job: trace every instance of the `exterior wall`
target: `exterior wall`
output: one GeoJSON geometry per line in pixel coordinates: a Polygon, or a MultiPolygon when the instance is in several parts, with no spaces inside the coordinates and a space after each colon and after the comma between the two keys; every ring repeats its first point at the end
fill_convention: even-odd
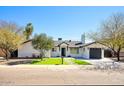
{"type": "Polygon", "coordinates": [[[104,49],[102,47],[101,51],[102,49],[102,55],[101,55],[103,59],[104,57],[104,49]]]}
{"type": "MultiPolygon", "coordinates": [[[[63,45],[62,43],[59,50],[59,47],[55,47],[56,49],[57,50],[53,52],[52,50],[46,51],[45,56],[48,57],[60,57],[61,55],[61,49],[64,48],[65,48],[67,58],[68,56],[75,57],[79,57],[89,59],[90,53],[89,55],[90,51],[90,48],[101,48],[102,50],[102,58],[104,58],[104,48],[106,47],[98,43],[96,43],[80,48],[79,49],[79,54],[71,54],[70,49],[70,48],[69,46],[67,51],[67,44],[63,43],[63,45]]],[[[34,56],[39,56],[40,54],[40,52],[39,51],[34,49],[31,43],[32,42],[28,42],[24,44],[20,47],[19,46],[18,53],[18,57],[33,57],[34,53],[36,55],[34,56]]]]}
{"type": "Polygon", "coordinates": [[[51,57],[51,50],[47,51],[45,53],[45,57],[51,57]]]}
{"type": "Polygon", "coordinates": [[[90,59],[89,58],[89,48],[85,47],[83,48],[81,48],[81,52],[82,58],[90,59]]]}
{"type": "MultiPolygon", "coordinates": [[[[56,57],[61,56],[61,49],[64,48],[65,48],[66,54],[67,57],[69,53],[67,50],[67,44],[63,43],[63,45],[62,43],[59,50],[59,47],[53,47],[57,49],[56,50],[55,52],[51,51],[51,55],[52,57],[56,57]]],[[[68,49],[69,49],[69,48],[68,47],[68,49]]]]}
{"type": "Polygon", "coordinates": [[[66,56],[77,57],[79,57],[89,59],[90,57],[90,53],[89,55],[90,51],[90,48],[101,48],[102,52],[101,50],[102,53],[101,54],[102,58],[104,58],[104,49],[108,48],[103,45],[98,43],[95,43],[82,48],[79,48],[79,54],[71,54],[70,49],[69,47],[67,52],[67,44],[64,44],[64,43],[60,46],[60,50],[59,52],[59,47],[57,47],[57,51],[56,52],[52,52],[51,54],[53,58],[54,57],[61,56],[61,48],[65,48],[66,50],[66,56]]]}
{"type": "Polygon", "coordinates": [[[59,49],[59,47],[53,47],[56,48],[56,51],[52,52],[54,51],[51,51],[51,57],[54,57],[61,56],[59,49]]]}
{"type": "Polygon", "coordinates": [[[34,54],[38,56],[40,54],[39,51],[36,50],[32,47],[31,42],[28,42],[24,44],[20,47],[19,46],[18,53],[18,57],[32,57],[33,53],[34,54]]]}
{"type": "Polygon", "coordinates": [[[61,54],[62,48],[65,48],[66,54],[67,57],[69,53],[67,50],[67,44],[63,43],[64,44],[61,44],[59,53],[61,57],[61,54]]]}
{"type": "MultiPolygon", "coordinates": [[[[85,47],[85,52],[81,52],[83,53],[82,57],[88,59],[90,59],[90,49],[89,47],[85,47]]],[[[101,58],[104,58],[104,48],[101,48],[101,58]]],[[[95,48],[96,47],[92,47],[90,48],[95,48]]],[[[98,48],[98,47],[97,46],[97,48],[98,48]]],[[[99,46],[99,48],[100,48],[100,47],[99,46]]]]}
{"type": "MultiPolygon", "coordinates": [[[[36,57],[40,55],[40,52],[39,51],[34,49],[31,43],[32,42],[28,42],[24,44],[20,47],[19,46],[18,53],[18,57],[33,57],[34,54],[36,57]]],[[[45,54],[46,57],[50,57],[50,51],[47,51],[45,54]]]]}
{"type": "Polygon", "coordinates": [[[73,54],[70,52],[70,48],[69,47],[68,56],[75,57],[82,57],[81,53],[81,49],[79,47],[79,53],[77,54],[73,54]]]}
{"type": "Polygon", "coordinates": [[[83,47],[81,51],[82,51],[82,57],[88,59],[90,59],[90,48],[101,48],[101,58],[104,58],[104,49],[108,48],[103,45],[98,43],[94,43],[94,44],[89,45],[85,47],[83,47]]]}
{"type": "Polygon", "coordinates": [[[67,50],[67,44],[64,44],[64,43],[60,46],[60,50],[59,51],[59,47],[53,47],[57,49],[56,50],[55,52],[51,51],[51,57],[60,57],[61,55],[61,49],[64,48],[65,48],[66,53],[66,57],[70,56],[73,57],[82,57],[81,53],[81,49],[79,47],[79,54],[72,54],[71,55],[70,50],[69,46],[67,50]]]}

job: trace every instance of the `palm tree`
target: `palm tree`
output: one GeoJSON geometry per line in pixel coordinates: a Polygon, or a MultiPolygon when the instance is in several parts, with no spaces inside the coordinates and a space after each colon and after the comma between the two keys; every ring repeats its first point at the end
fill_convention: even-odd
{"type": "Polygon", "coordinates": [[[23,32],[26,38],[26,40],[29,40],[30,36],[31,36],[33,31],[33,27],[32,23],[28,23],[25,28],[25,31],[23,32]]]}

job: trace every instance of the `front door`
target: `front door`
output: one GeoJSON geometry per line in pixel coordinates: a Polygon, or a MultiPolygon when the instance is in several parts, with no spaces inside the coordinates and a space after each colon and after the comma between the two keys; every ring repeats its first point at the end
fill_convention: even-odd
{"type": "Polygon", "coordinates": [[[61,50],[61,56],[66,56],[66,51],[65,50],[67,49],[63,48],[61,50]]]}

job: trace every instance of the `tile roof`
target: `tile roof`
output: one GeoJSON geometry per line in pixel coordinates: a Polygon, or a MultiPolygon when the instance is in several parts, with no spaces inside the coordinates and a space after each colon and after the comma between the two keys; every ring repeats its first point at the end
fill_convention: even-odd
{"type": "MultiPolygon", "coordinates": [[[[68,47],[84,47],[92,44],[96,42],[88,43],[84,43],[86,44],[81,43],[81,41],[72,41],[66,40],[64,41],[54,41],[54,46],[56,47],[64,43],[68,45],[68,47]]],[[[31,40],[33,39],[29,40],[28,40],[24,42],[23,43],[23,44],[29,42],[33,41],[31,40]]]]}
{"type": "Polygon", "coordinates": [[[62,44],[63,43],[67,44],[69,47],[79,47],[80,45],[84,45],[80,42],[82,41],[70,41],[64,40],[66,41],[54,41],[54,46],[58,46],[62,44]]]}
{"type": "Polygon", "coordinates": [[[96,42],[92,42],[90,43],[86,43],[80,46],[81,47],[85,47],[95,43],[98,43],[96,42]]]}

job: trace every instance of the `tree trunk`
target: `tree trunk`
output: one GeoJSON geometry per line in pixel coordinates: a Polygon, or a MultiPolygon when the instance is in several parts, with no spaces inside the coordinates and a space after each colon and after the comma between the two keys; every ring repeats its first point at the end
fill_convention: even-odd
{"type": "Polygon", "coordinates": [[[5,55],[7,62],[9,59],[9,55],[7,51],[6,52],[6,57],[5,55]]]}
{"type": "Polygon", "coordinates": [[[119,47],[117,54],[117,61],[120,61],[120,49],[119,47]]]}
{"type": "Polygon", "coordinates": [[[116,57],[117,56],[117,52],[115,51],[114,50],[113,56],[116,57]]]}
{"type": "Polygon", "coordinates": [[[120,61],[120,52],[118,52],[117,55],[117,61],[120,61]]]}
{"type": "Polygon", "coordinates": [[[42,62],[43,58],[44,53],[42,49],[40,52],[40,55],[41,60],[42,62]]]}
{"type": "Polygon", "coordinates": [[[42,53],[40,53],[41,62],[43,60],[42,53]]]}

